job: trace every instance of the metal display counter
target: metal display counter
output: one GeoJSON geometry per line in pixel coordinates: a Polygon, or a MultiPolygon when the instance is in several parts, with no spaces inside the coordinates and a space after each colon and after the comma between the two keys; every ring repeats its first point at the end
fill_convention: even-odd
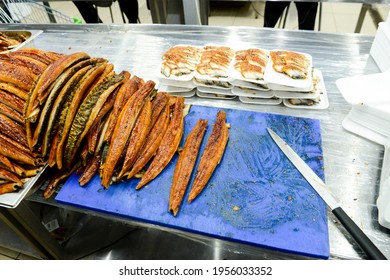
{"type": "MultiPolygon", "coordinates": [[[[345,210],[389,259],[390,257],[390,231],[378,225],[376,201],[378,195],[384,147],[347,131],[342,126],[342,122],[352,107],[344,100],[335,83],[339,78],[380,72],[369,53],[374,37],[358,34],[335,34],[304,31],[293,31],[244,27],[221,27],[178,25],[3,25],[3,29],[36,29],[45,31],[32,41],[30,46],[61,53],[70,53],[82,50],[92,56],[107,58],[114,65],[116,71],[126,70],[145,79],[157,80],[156,76],[161,56],[170,47],[177,44],[201,45],[209,43],[227,45],[234,47],[245,46],[261,47],[268,49],[285,49],[309,53],[312,57],[314,66],[322,71],[330,105],[328,109],[320,110],[290,109],[281,105],[273,106],[243,104],[238,99],[230,100],[204,99],[197,97],[186,98],[186,103],[192,104],[313,118],[320,120],[323,149],[326,184],[345,210]]],[[[68,208],[85,214],[157,231],[166,233],[168,240],[183,240],[188,243],[200,243],[210,249],[207,253],[194,250],[186,253],[188,258],[201,259],[225,258],[222,253],[216,254],[216,250],[229,252],[228,258],[276,259],[283,258],[302,258],[302,256],[290,255],[248,245],[239,244],[144,223],[123,219],[98,212],[61,205],[52,200],[45,201],[41,196],[38,185],[15,209],[1,209],[2,217],[16,223],[20,233],[48,258],[67,258],[66,252],[44,229],[35,213],[36,205],[47,204],[62,208],[68,208]]],[[[365,255],[330,211],[328,220],[331,259],[364,259],[365,255]]],[[[178,246],[174,250],[163,252],[155,252],[156,257],[169,259],[177,257],[172,251],[179,252],[184,248],[178,246]]],[[[137,240],[132,244],[127,244],[128,248],[137,247],[137,240]]]]}

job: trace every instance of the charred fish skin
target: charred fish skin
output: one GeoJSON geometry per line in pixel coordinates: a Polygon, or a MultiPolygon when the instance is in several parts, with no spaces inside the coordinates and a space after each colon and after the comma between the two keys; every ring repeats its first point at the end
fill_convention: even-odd
{"type": "Polygon", "coordinates": [[[158,176],[161,172],[171,160],[178,148],[181,139],[183,134],[184,122],[183,112],[184,104],[184,98],[179,96],[177,98],[171,120],[168,128],[162,140],[155,156],[152,162],[143,176],[141,180],[136,187],[137,191],[144,186],[149,182],[158,176]]]}
{"type": "Polygon", "coordinates": [[[152,112],[152,108],[151,101],[148,99],[143,107],[131,133],[124,161],[122,168],[117,177],[119,181],[124,175],[133,165],[146,139],[150,126],[152,112]]]}
{"type": "Polygon", "coordinates": [[[190,192],[188,199],[188,203],[191,203],[202,191],[206,186],[214,171],[217,166],[222,158],[224,152],[228,141],[229,132],[228,131],[228,126],[226,123],[226,112],[222,110],[217,113],[217,118],[214,127],[210,136],[207,142],[206,146],[199,163],[195,179],[190,192]]]}
{"type": "Polygon", "coordinates": [[[109,143],[110,140],[115,127],[115,125],[119,115],[125,104],[133,95],[136,92],[141,88],[144,83],[142,79],[136,76],[130,77],[130,73],[124,73],[124,81],[119,90],[115,101],[112,112],[110,115],[109,121],[104,139],[105,143],[109,143]]]}
{"type": "Polygon", "coordinates": [[[141,152],[130,171],[128,172],[127,177],[129,179],[135,176],[139,172],[143,169],[156,152],[168,128],[170,117],[169,119],[170,109],[167,103],[166,106],[158,117],[154,125],[151,129],[149,134],[146,139],[143,147],[141,152]]]}
{"type": "Polygon", "coordinates": [[[201,144],[208,126],[208,121],[200,118],[186,139],[184,147],[180,154],[175,168],[172,185],[170,191],[170,198],[168,211],[172,211],[174,216],[177,216],[181,204],[194,167],[201,144]]]}
{"type": "Polygon", "coordinates": [[[102,177],[102,181],[101,183],[103,187],[108,188],[113,175],[114,171],[127,143],[139,114],[147,99],[152,92],[156,83],[150,80],[143,85],[133,96],[132,98],[127,101],[120,113],[114,129],[108,149],[107,155],[103,164],[102,177]]]}

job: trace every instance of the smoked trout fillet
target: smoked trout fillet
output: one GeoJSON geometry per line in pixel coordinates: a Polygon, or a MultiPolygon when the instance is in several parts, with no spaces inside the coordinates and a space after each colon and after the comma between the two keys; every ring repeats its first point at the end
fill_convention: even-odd
{"type": "Polygon", "coordinates": [[[176,100],[171,120],[167,130],[162,140],[155,156],[152,162],[147,170],[138,184],[136,188],[137,190],[143,187],[149,182],[158,176],[171,160],[178,148],[181,139],[183,134],[184,124],[183,108],[184,108],[184,97],[177,97],[176,100]]]}
{"type": "Polygon", "coordinates": [[[191,203],[202,191],[211,177],[215,169],[220,162],[227,144],[228,138],[228,127],[226,123],[226,112],[222,110],[217,113],[216,123],[215,123],[211,134],[209,138],[199,164],[194,182],[189,195],[188,199],[188,203],[191,203]]]}
{"type": "Polygon", "coordinates": [[[174,216],[176,216],[179,210],[182,201],[190,178],[197,158],[202,141],[208,125],[208,120],[200,119],[189,134],[185,142],[184,147],[179,156],[174,173],[172,187],[171,185],[169,207],[168,211],[172,211],[174,216]]]}

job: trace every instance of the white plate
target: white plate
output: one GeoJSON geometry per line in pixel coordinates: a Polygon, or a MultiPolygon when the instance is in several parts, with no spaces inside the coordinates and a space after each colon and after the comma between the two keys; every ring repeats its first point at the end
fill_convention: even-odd
{"type": "Polygon", "coordinates": [[[390,96],[389,92],[390,86],[390,70],[383,73],[355,76],[356,77],[342,78],[337,80],[336,84],[344,98],[348,103],[353,104],[363,103],[374,104],[379,104],[385,102],[390,102],[390,96]]]}
{"type": "Polygon", "coordinates": [[[229,83],[233,85],[234,86],[240,87],[257,90],[262,91],[269,91],[270,89],[266,83],[254,83],[237,79],[233,79],[229,78],[229,83]]]}
{"type": "Polygon", "coordinates": [[[199,92],[197,89],[196,94],[196,95],[202,98],[218,99],[227,100],[233,99],[237,97],[235,96],[226,95],[216,94],[211,94],[199,92]]]}
{"type": "Polygon", "coordinates": [[[195,89],[195,86],[192,88],[179,87],[166,85],[162,84],[161,84],[157,87],[158,89],[158,91],[167,92],[167,93],[184,92],[189,92],[195,89]]]}
{"type": "Polygon", "coordinates": [[[313,90],[313,83],[311,83],[309,87],[303,88],[299,88],[287,86],[280,85],[274,84],[268,84],[268,85],[271,90],[278,91],[298,92],[309,92],[313,90]]]}
{"type": "Polygon", "coordinates": [[[196,89],[193,89],[193,90],[186,92],[170,92],[169,94],[173,96],[181,96],[187,98],[193,97],[195,95],[196,89]]]}
{"type": "Polygon", "coordinates": [[[231,89],[224,89],[208,87],[204,87],[198,86],[197,89],[199,92],[207,94],[218,94],[231,96],[235,94],[233,94],[231,89]]]}
{"type": "Polygon", "coordinates": [[[227,89],[231,89],[232,87],[233,86],[229,83],[228,79],[200,79],[200,78],[195,76],[193,81],[196,86],[208,87],[213,88],[227,89]]]}
{"type": "MultiPolygon", "coordinates": [[[[285,74],[277,72],[273,69],[273,62],[271,58],[268,61],[265,72],[264,76],[264,80],[268,83],[270,84],[281,85],[295,88],[306,89],[310,87],[312,83],[312,59],[311,55],[305,53],[295,52],[304,55],[309,59],[310,63],[310,64],[307,70],[308,73],[306,79],[294,79],[290,77],[285,74]]],[[[272,50],[269,52],[276,51],[280,51],[278,50],[272,50]]]]}
{"type": "Polygon", "coordinates": [[[255,98],[249,97],[239,96],[239,100],[244,103],[250,104],[267,105],[278,105],[282,103],[282,99],[278,98],[255,98]]]}
{"type": "Polygon", "coordinates": [[[383,145],[389,141],[389,137],[372,130],[369,128],[359,123],[354,121],[350,116],[349,113],[344,119],[342,122],[342,126],[347,130],[358,135],[359,135],[376,143],[383,145]]]}
{"type": "Polygon", "coordinates": [[[274,92],[272,91],[263,91],[246,88],[243,88],[234,86],[232,90],[231,90],[234,95],[246,97],[265,98],[271,98],[275,96],[274,92]]]}
{"type": "Polygon", "coordinates": [[[275,96],[281,98],[286,98],[307,99],[315,99],[319,96],[321,92],[325,91],[325,87],[323,78],[322,73],[319,69],[315,68],[314,70],[313,68],[313,80],[312,87],[311,91],[307,92],[289,91],[276,91],[275,89],[275,96]],[[314,85],[315,81],[318,81],[318,85],[314,85]]]}
{"type": "Polygon", "coordinates": [[[195,85],[192,79],[188,81],[182,81],[172,80],[160,77],[158,80],[159,84],[160,84],[168,86],[178,87],[191,89],[195,88],[195,85]]]}
{"type": "MultiPolygon", "coordinates": [[[[317,89],[316,94],[318,97],[314,99],[319,99],[319,102],[316,103],[312,105],[293,105],[295,104],[290,103],[289,98],[287,98],[283,99],[283,104],[288,107],[291,108],[311,109],[315,109],[319,110],[326,109],[329,107],[329,102],[327,93],[322,75],[322,73],[317,69],[318,72],[315,72],[315,75],[319,75],[320,81],[319,79],[319,84],[317,85],[317,89]]],[[[299,99],[303,99],[307,100],[309,98],[297,98],[299,99]]]]}

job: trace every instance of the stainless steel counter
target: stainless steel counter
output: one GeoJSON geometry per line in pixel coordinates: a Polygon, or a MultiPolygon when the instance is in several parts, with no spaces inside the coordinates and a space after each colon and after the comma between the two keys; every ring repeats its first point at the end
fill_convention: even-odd
{"type": "MultiPolygon", "coordinates": [[[[335,83],[338,78],[380,72],[369,53],[374,37],[357,34],[335,34],[304,31],[292,31],[243,27],[221,27],[174,25],[38,25],[34,26],[2,25],[4,29],[40,29],[45,31],[33,41],[31,46],[61,53],[70,53],[83,50],[92,56],[104,57],[114,64],[117,71],[125,69],[145,79],[157,80],[156,76],[161,55],[170,47],[176,44],[185,44],[200,45],[208,43],[229,45],[233,47],[246,46],[260,47],[268,49],[278,48],[310,53],[313,58],[313,65],[322,71],[330,103],[329,109],[317,110],[292,109],[281,106],[248,105],[236,100],[213,100],[194,97],[186,99],[187,103],[306,117],[320,119],[321,125],[326,183],[345,210],[389,259],[390,257],[390,230],[381,227],[377,221],[376,201],[379,189],[379,181],[384,150],[382,146],[347,131],[342,127],[342,122],[351,108],[341,95],[335,83]]],[[[328,217],[331,258],[357,259],[365,257],[361,250],[337,221],[331,212],[328,217]]],[[[217,243],[221,246],[228,246],[234,254],[232,258],[239,256],[243,258],[276,258],[280,255],[259,250],[259,249],[203,237],[145,224],[136,224],[139,226],[167,232],[171,235],[175,235],[186,240],[196,239],[213,247],[217,243]]],[[[45,201],[35,194],[28,199],[35,202],[56,204],[52,201],[45,201]]],[[[23,213],[17,208],[9,211],[19,219],[23,219],[23,213]]],[[[30,202],[25,200],[19,209],[25,209],[30,202]]],[[[220,258],[216,255],[201,256],[205,258],[220,258]]],[[[28,225],[28,221],[22,222],[34,231],[34,226],[28,225]]],[[[163,257],[159,252],[160,258],[170,258],[169,254],[163,257]]],[[[102,215],[107,218],[116,220],[118,218],[102,215]]],[[[88,212],[93,216],[100,213],[88,212]]],[[[132,223],[132,221],[119,221],[132,223]]]]}

